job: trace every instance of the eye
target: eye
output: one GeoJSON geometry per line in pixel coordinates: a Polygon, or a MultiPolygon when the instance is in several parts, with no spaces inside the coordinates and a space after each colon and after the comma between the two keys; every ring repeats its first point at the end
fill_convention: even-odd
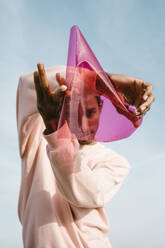
{"type": "Polygon", "coordinates": [[[86,111],[86,115],[88,118],[92,117],[93,114],[96,113],[96,109],[90,109],[86,111]]]}

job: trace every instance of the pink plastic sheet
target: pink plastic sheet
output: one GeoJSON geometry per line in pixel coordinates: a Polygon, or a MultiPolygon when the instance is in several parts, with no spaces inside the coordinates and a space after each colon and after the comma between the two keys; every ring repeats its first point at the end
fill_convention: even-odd
{"type": "Polygon", "coordinates": [[[67,121],[70,131],[80,140],[93,140],[103,142],[110,142],[126,138],[128,137],[141,125],[143,117],[141,116],[137,116],[133,111],[133,106],[129,105],[126,99],[122,93],[118,91],[102,68],[94,54],[85,39],[77,26],[71,27],[66,74],[66,84],[70,92],[70,96],[65,96],[59,122],[58,129],[67,121]]]}

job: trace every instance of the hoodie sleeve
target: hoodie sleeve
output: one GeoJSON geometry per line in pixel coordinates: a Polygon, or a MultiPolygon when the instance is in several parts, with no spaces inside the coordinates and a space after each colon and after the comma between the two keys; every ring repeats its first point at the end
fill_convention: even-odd
{"type": "Polygon", "coordinates": [[[57,185],[64,198],[69,202],[74,205],[78,207],[89,208],[94,208],[105,207],[106,203],[110,200],[119,189],[122,183],[130,170],[130,166],[128,162],[125,158],[118,154],[114,152],[110,152],[106,157],[103,156],[102,160],[96,162],[95,168],[92,171],[89,167],[87,163],[87,159],[83,157],[82,159],[79,152],[79,144],[77,138],[71,134],[66,122],[58,131],[58,135],[65,133],[65,138],[57,138],[57,131],[48,135],[43,135],[48,142],[47,147],[47,152],[54,174],[56,179],[57,185]],[[68,135],[66,139],[67,133],[68,135]]]}

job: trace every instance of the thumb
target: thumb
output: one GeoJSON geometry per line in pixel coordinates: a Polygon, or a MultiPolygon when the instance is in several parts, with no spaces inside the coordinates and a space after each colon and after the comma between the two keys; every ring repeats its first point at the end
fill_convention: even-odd
{"type": "Polygon", "coordinates": [[[53,100],[57,101],[61,98],[63,98],[67,89],[67,86],[66,85],[62,85],[58,87],[57,87],[52,95],[53,99],[53,100]]]}

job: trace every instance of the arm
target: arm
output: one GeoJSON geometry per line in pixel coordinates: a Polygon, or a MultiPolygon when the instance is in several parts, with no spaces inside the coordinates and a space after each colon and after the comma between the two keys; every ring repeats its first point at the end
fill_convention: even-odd
{"type": "MultiPolygon", "coordinates": [[[[141,79],[130,76],[129,75],[117,74],[106,73],[112,83],[116,89],[122,93],[127,99],[130,105],[134,105],[136,107],[136,111],[134,112],[138,115],[141,114],[145,115],[148,110],[150,110],[152,104],[155,99],[155,98],[152,94],[153,89],[154,89],[153,85],[141,79]]],[[[78,77],[80,77],[81,81],[83,80],[88,89],[97,94],[97,93],[105,95],[109,96],[110,93],[108,88],[107,88],[105,84],[99,76],[95,71],[91,71],[87,69],[81,68],[79,68],[79,72],[78,77]]],[[[76,73],[74,69],[70,68],[70,73],[76,73]]],[[[61,79],[62,82],[65,83],[65,79],[61,79]]],[[[59,76],[59,80],[60,82],[60,78],[59,76]]]]}
{"type": "Polygon", "coordinates": [[[58,132],[64,133],[62,132],[68,133],[68,138],[70,134],[70,138],[59,139],[58,140],[56,136],[57,132],[52,133],[43,137],[48,141],[47,149],[47,153],[56,179],[57,185],[61,193],[66,200],[72,204],[78,207],[87,208],[95,208],[104,207],[108,201],[110,201],[115,194],[119,189],[126,176],[127,176],[130,169],[130,166],[127,160],[123,157],[115,152],[107,153],[108,156],[105,156],[102,161],[97,162],[94,170],[91,170],[87,164],[87,161],[81,158],[79,151],[79,144],[75,136],[71,134],[66,122],[65,124],[58,132]]]}
{"type": "Polygon", "coordinates": [[[37,110],[36,101],[35,91],[33,90],[34,86],[34,84],[33,80],[32,73],[30,73],[26,75],[22,75],[19,79],[18,88],[17,86],[16,105],[16,119],[17,125],[18,139],[20,156],[21,158],[26,157],[27,157],[29,152],[31,148],[30,143],[33,147],[33,151],[35,152],[42,137],[42,133],[44,129],[44,124],[40,115],[37,110]],[[33,143],[34,140],[34,144],[33,143]]]}
{"type": "MultiPolygon", "coordinates": [[[[34,178],[37,160],[39,147],[41,146],[42,135],[44,128],[44,124],[40,115],[37,111],[35,93],[33,89],[34,85],[32,75],[30,77],[29,74],[26,76],[20,76],[19,82],[17,90],[16,101],[16,116],[18,136],[19,150],[20,157],[21,161],[21,180],[19,197],[18,208],[18,215],[21,223],[23,223],[24,215],[32,185],[34,182],[34,178]]],[[[45,152],[45,156],[47,155],[45,152]]]]}
{"type": "Polygon", "coordinates": [[[105,206],[106,202],[111,199],[114,194],[119,188],[126,175],[128,174],[129,168],[128,162],[119,155],[111,156],[108,155],[107,161],[100,161],[93,172],[88,166],[86,159],[82,161],[79,151],[79,144],[77,139],[70,131],[66,121],[61,128],[56,131],[56,127],[58,122],[58,113],[59,103],[58,98],[60,98],[60,92],[50,96],[47,93],[48,82],[43,67],[39,65],[39,75],[35,72],[34,78],[37,96],[38,108],[41,115],[45,123],[46,129],[43,134],[47,141],[47,152],[56,180],[58,188],[66,200],[74,205],[79,207],[92,208],[102,207],[105,206]],[[47,124],[50,120],[54,120],[54,126],[50,128],[47,124]],[[42,79],[42,74],[44,75],[42,79]]]}
{"type": "Polygon", "coordinates": [[[128,75],[118,74],[113,74],[107,73],[108,76],[111,81],[119,91],[123,93],[124,95],[128,100],[130,104],[135,106],[137,109],[135,113],[137,114],[141,113],[141,114],[145,115],[147,111],[149,111],[153,102],[154,102],[155,98],[152,94],[154,87],[153,85],[141,79],[133,77],[128,75]]]}

